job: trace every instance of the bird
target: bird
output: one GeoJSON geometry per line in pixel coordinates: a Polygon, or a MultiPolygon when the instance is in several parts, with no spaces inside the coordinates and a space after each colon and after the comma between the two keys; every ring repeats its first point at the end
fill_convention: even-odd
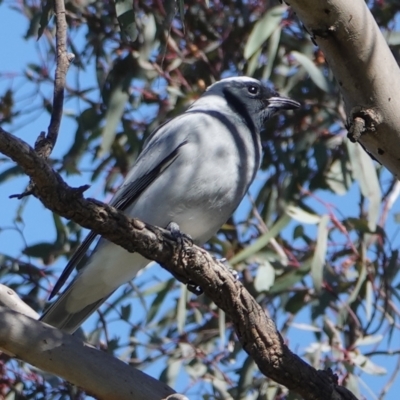
{"type": "MultiPolygon", "coordinates": [[[[279,111],[296,109],[301,106],[297,101],[284,97],[258,80],[250,77],[242,76],[222,79],[212,84],[186,111],[161,125],[149,135],[142,150],[125,179],[109,203],[129,216],[164,228],[173,222],[182,233],[191,237],[194,243],[201,246],[213,236],[230,217],[246,194],[260,166],[262,151],[260,134],[264,128],[266,121],[279,111]]],[[[101,237],[84,264],[66,288],[41,316],[40,320],[70,334],[74,333],[81,325],[119,286],[130,281],[151,261],[136,253],[131,253],[101,237]]],[[[88,251],[98,235],[91,231],[71,258],[53,289],[49,301],[58,293],[70,275],[88,251]]]]}

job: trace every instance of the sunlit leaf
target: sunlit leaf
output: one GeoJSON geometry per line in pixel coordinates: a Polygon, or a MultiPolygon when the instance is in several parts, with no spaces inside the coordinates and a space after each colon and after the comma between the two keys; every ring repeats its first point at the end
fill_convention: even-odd
{"type": "Polygon", "coordinates": [[[366,373],[370,374],[371,375],[384,375],[388,372],[387,371],[384,367],[379,366],[371,361],[369,358],[357,352],[350,351],[348,354],[349,359],[366,373]]]}
{"type": "Polygon", "coordinates": [[[298,207],[291,205],[289,206],[288,206],[286,211],[289,216],[298,221],[307,224],[317,224],[321,221],[321,217],[315,214],[312,214],[298,207]]]}
{"type": "Polygon", "coordinates": [[[179,333],[183,333],[185,324],[186,322],[187,308],[186,304],[187,304],[188,291],[186,285],[181,283],[180,288],[180,296],[178,300],[177,315],[177,328],[179,333]]]}
{"type": "Polygon", "coordinates": [[[360,346],[376,344],[380,342],[381,342],[384,337],[385,336],[378,334],[380,335],[372,335],[360,337],[356,340],[355,345],[356,346],[360,346]]]}
{"type": "Polygon", "coordinates": [[[371,231],[375,231],[380,211],[381,201],[382,195],[375,165],[370,157],[358,143],[351,143],[348,139],[347,144],[353,174],[359,183],[361,192],[369,201],[368,221],[368,225],[371,231]]]}
{"type": "Polygon", "coordinates": [[[328,224],[330,220],[329,215],[323,215],[320,222],[318,227],[317,242],[312,261],[311,266],[311,274],[313,281],[314,287],[316,291],[320,291],[322,286],[323,276],[323,272],[324,266],[326,262],[327,242],[328,236],[328,224]]]}
{"type": "Polygon", "coordinates": [[[282,28],[279,25],[274,31],[271,36],[268,44],[267,57],[267,62],[263,72],[262,76],[264,80],[268,80],[270,77],[279,46],[279,44],[281,37],[282,28]]]}
{"type": "Polygon", "coordinates": [[[285,213],[274,225],[270,230],[261,236],[252,244],[245,249],[240,252],[230,259],[229,262],[233,265],[238,263],[244,260],[253,255],[259,251],[268,244],[270,240],[278,235],[281,231],[290,221],[290,217],[285,213]]]}
{"type": "Polygon", "coordinates": [[[101,151],[99,152],[99,156],[103,155],[109,151],[115,137],[117,127],[121,120],[122,115],[124,111],[125,106],[128,100],[129,96],[122,83],[119,85],[115,86],[110,96],[109,102],[105,118],[106,123],[102,131],[102,138],[101,151]]]}
{"type": "Polygon", "coordinates": [[[337,194],[342,195],[346,194],[352,182],[350,173],[347,167],[347,163],[343,163],[343,160],[339,159],[333,162],[329,170],[326,174],[326,181],[331,190],[337,194]]]}
{"type": "Polygon", "coordinates": [[[374,305],[373,300],[373,289],[371,281],[367,281],[366,284],[365,302],[366,322],[370,322],[372,315],[374,305]]]}
{"type": "Polygon", "coordinates": [[[257,291],[260,292],[268,291],[274,283],[275,279],[275,271],[272,265],[266,260],[265,260],[258,266],[256,276],[254,282],[254,286],[257,291]]]}
{"type": "Polygon", "coordinates": [[[296,51],[292,51],[291,54],[301,65],[307,72],[314,83],[322,90],[329,93],[329,86],[328,82],[323,73],[321,69],[319,69],[311,59],[305,55],[296,51]]]}
{"type": "Polygon", "coordinates": [[[287,9],[287,7],[282,5],[271,8],[254,26],[252,31],[248,39],[244,49],[244,55],[245,59],[249,59],[265,42],[270,36],[278,26],[282,20],[283,16],[287,9]]]}

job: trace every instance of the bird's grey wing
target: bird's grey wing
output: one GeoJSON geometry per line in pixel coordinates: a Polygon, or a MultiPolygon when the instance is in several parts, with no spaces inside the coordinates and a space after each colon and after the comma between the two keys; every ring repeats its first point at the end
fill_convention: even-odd
{"type": "MultiPolygon", "coordinates": [[[[179,153],[179,149],[187,143],[187,141],[183,141],[174,148],[167,156],[160,160],[151,160],[156,162],[153,168],[148,168],[147,164],[139,164],[139,168],[136,170],[134,166],[132,171],[133,175],[136,171],[139,177],[123,185],[109,204],[120,210],[124,210],[131,205],[144,190],[165,170],[175,161],[179,153]],[[147,167],[146,172],[142,171],[147,167]]],[[[92,243],[98,235],[95,232],[91,231],[69,261],[55,285],[49,297],[49,301],[57,294],[79,262],[86,253],[92,243]]],[[[156,132],[160,131],[158,128],[156,132]]]]}

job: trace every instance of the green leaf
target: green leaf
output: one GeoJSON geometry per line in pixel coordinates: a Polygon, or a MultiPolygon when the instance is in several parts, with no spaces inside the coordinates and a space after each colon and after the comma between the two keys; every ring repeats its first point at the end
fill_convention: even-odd
{"type": "Polygon", "coordinates": [[[362,233],[372,233],[370,234],[376,233],[376,230],[372,231],[369,226],[368,222],[364,219],[355,218],[349,217],[342,222],[346,226],[348,230],[352,230],[353,229],[358,231],[362,233]]]}
{"type": "Polygon", "coordinates": [[[349,353],[348,351],[348,356],[351,362],[356,365],[366,373],[372,375],[383,375],[387,374],[387,370],[383,367],[379,366],[371,361],[369,358],[362,354],[358,352],[350,351],[349,353]]]}
{"type": "Polygon", "coordinates": [[[318,231],[317,239],[317,243],[311,264],[311,274],[314,286],[314,287],[318,293],[321,290],[323,277],[323,272],[326,260],[327,245],[328,233],[328,224],[330,220],[329,215],[323,215],[319,224],[318,231]]]}
{"type": "Polygon", "coordinates": [[[37,40],[39,40],[48,24],[54,12],[53,9],[54,0],[45,0],[41,2],[42,4],[42,8],[40,16],[40,20],[39,24],[38,35],[37,40]]]}
{"type": "Polygon", "coordinates": [[[310,269],[311,260],[306,260],[300,268],[293,269],[279,276],[275,280],[274,285],[270,288],[269,293],[270,294],[278,293],[292,287],[299,282],[309,273],[310,269]]]}
{"type": "Polygon", "coordinates": [[[359,379],[357,376],[350,372],[348,372],[344,383],[345,386],[357,399],[361,397],[361,394],[359,386],[359,379]]]}
{"type": "Polygon", "coordinates": [[[168,280],[159,286],[159,291],[156,297],[152,303],[147,313],[147,323],[151,322],[158,312],[160,308],[160,306],[163,302],[165,298],[170,292],[175,283],[175,280],[171,279],[172,280],[168,280]]]}
{"type": "Polygon", "coordinates": [[[350,172],[348,167],[348,163],[345,162],[341,159],[336,159],[331,165],[329,170],[326,174],[326,182],[330,188],[333,192],[339,195],[343,195],[347,193],[351,185],[352,181],[350,172]]]}
{"type": "Polygon", "coordinates": [[[307,224],[317,224],[321,221],[321,217],[315,214],[310,213],[302,209],[302,208],[291,205],[290,204],[287,208],[286,213],[292,218],[300,222],[307,224]]]}
{"type": "Polygon", "coordinates": [[[288,312],[292,314],[296,314],[299,311],[307,304],[305,299],[309,292],[308,290],[304,290],[302,291],[296,292],[286,303],[284,308],[286,312],[288,312]]]}
{"type": "Polygon", "coordinates": [[[253,75],[256,69],[259,65],[259,59],[261,52],[261,48],[260,48],[253,54],[248,63],[246,69],[246,75],[251,76],[253,75]]]}
{"type": "Polygon", "coordinates": [[[184,284],[182,282],[180,286],[181,292],[178,302],[177,311],[177,329],[179,333],[183,333],[186,321],[187,315],[187,303],[188,293],[187,286],[184,284]]]}
{"type": "Polygon", "coordinates": [[[267,57],[267,64],[266,64],[263,72],[262,77],[264,80],[268,80],[270,78],[277,53],[279,46],[280,39],[281,37],[282,29],[279,25],[274,31],[271,36],[268,44],[267,57]]]}
{"type": "Polygon", "coordinates": [[[184,0],[178,0],[179,9],[179,13],[181,21],[183,27],[183,31],[185,31],[184,18],[184,0]]]}
{"type": "Polygon", "coordinates": [[[254,286],[258,293],[268,291],[274,283],[275,279],[275,270],[271,264],[265,259],[258,267],[254,283],[254,286]]]}
{"type": "Polygon", "coordinates": [[[353,175],[359,183],[361,192],[369,201],[368,220],[368,225],[371,231],[375,231],[377,222],[379,217],[382,195],[376,169],[374,163],[370,157],[358,143],[353,144],[348,140],[346,142],[352,169],[353,175]]]}
{"type": "Polygon", "coordinates": [[[110,150],[110,149],[115,137],[117,127],[120,122],[127,102],[129,98],[129,96],[124,83],[122,81],[114,87],[112,91],[109,99],[107,111],[105,117],[106,123],[102,131],[102,138],[101,149],[99,152],[98,156],[101,157],[110,150]]]}
{"type": "Polygon", "coordinates": [[[171,387],[174,387],[183,362],[181,359],[177,360],[173,358],[169,358],[167,361],[168,365],[167,366],[162,372],[160,375],[159,380],[167,384],[171,387]]]}
{"type": "Polygon", "coordinates": [[[225,347],[226,324],[226,316],[223,310],[219,308],[218,313],[218,325],[219,331],[220,343],[219,345],[221,349],[224,349],[225,347]]]}
{"type": "Polygon", "coordinates": [[[56,244],[60,245],[60,247],[64,244],[68,236],[68,232],[67,228],[63,223],[61,218],[58,214],[54,213],[53,214],[53,220],[56,230],[57,233],[56,244]]]}
{"type": "Polygon", "coordinates": [[[0,173],[0,183],[21,175],[25,175],[24,172],[20,166],[16,165],[0,173]]]}
{"type": "Polygon", "coordinates": [[[265,233],[257,239],[254,243],[243,250],[237,254],[229,260],[230,264],[234,265],[245,260],[259,251],[268,244],[271,239],[274,238],[287,226],[291,219],[287,214],[284,214],[275,224],[269,231],[265,233]]]}
{"type": "Polygon", "coordinates": [[[264,43],[268,39],[278,26],[282,20],[283,16],[287,9],[287,6],[280,5],[272,8],[255,24],[250,34],[244,49],[244,58],[249,59],[264,43]]]}
{"type": "Polygon", "coordinates": [[[366,319],[367,322],[370,322],[372,315],[372,310],[375,304],[373,302],[373,290],[372,283],[368,280],[366,283],[365,303],[365,307],[366,319]]]}
{"type": "Polygon", "coordinates": [[[329,86],[327,81],[320,68],[318,68],[312,60],[305,55],[296,51],[292,51],[290,54],[296,59],[307,72],[314,83],[322,90],[329,93],[329,86]]]}
{"type": "Polygon", "coordinates": [[[122,320],[126,321],[130,321],[129,320],[131,313],[132,309],[131,304],[126,304],[128,305],[123,305],[120,307],[120,311],[122,320]]]}
{"type": "Polygon", "coordinates": [[[134,2],[131,0],[115,0],[115,6],[117,18],[119,23],[123,39],[133,42],[137,39],[138,35],[138,30],[136,25],[136,21],[134,9],[134,2]]]}
{"type": "Polygon", "coordinates": [[[51,253],[55,250],[55,246],[54,243],[43,242],[31,246],[27,246],[23,251],[24,254],[32,257],[46,259],[50,253],[51,253]]]}

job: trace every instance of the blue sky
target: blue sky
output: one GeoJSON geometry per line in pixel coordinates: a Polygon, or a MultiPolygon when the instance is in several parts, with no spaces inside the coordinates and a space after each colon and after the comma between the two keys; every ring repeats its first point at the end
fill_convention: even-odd
{"type": "MultiPolygon", "coordinates": [[[[27,62],[36,62],[37,54],[36,47],[42,48],[41,43],[33,40],[26,41],[22,38],[26,32],[27,26],[23,18],[3,4],[1,8],[2,22],[0,26],[0,38],[1,48],[6,49],[6,57],[3,57],[0,67],[0,93],[10,87],[19,89],[18,93],[19,99],[25,103],[27,107],[37,104],[37,111],[32,113],[32,118],[22,119],[12,127],[3,126],[32,145],[40,131],[46,130],[49,122],[49,115],[41,110],[39,98],[28,89],[22,88],[20,75],[27,62]]],[[[30,199],[24,213],[24,224],[19,224],[18,229],[23,232],[23,236],[15,230],[14,217],[20,204],[19,200],[7,198],[11,194],[23,192],[28,180],[22,177],[3,183],[0,192],[0,209],[8,211],[0,213],[0,227],[7,226],[11,228],[0,232],[0,252],[19,257],[26,244],[31,245],[39,242],[55,240],[55,232],[52,217],[36,199],[30,199]]],[[[358,187],[355,183],[345,196],[335,196],[326,192],[317,193],[326,201],[334,204],[344,216],[353,216],[358,212],[359,192],[358,187]]],[[[305,349],[315,338],[312,332],[294,327],[289,330],[288,336],[290,348],[301,356],[305,349]]],[[[65,148],[69,148],[73,140],[76,127],[72,119],[64,116],[60,132],[60,136],[53,154],[56,157],[62,155],[65,148]]],[[[381,377],[362,374],[361,379],[376,393],[388,379],[388,375],[381,377]]],[[[400,203],[396,202],[390,213],[388,227],[389,237],[394,237],[400,226],[394,222],[394,214],[400,212],[400,203]]],[[[397,357],[373,357],[374,362],[390,371],[394,368],[397,357]]],[[[144,277],[142,282],[155,276],[161,280],[170,278],[168,273],[156,266],[144,277]]],[[[73,186],[85,184],[89,182],[89,173],[84,173],[79,176],[75,175],[68,178],[68,183],[73,186]]],[[[86,192],[87,196],[103,200],[102,186],[96,183],[86,192]]],[[[400,377],[384,399],[397,400],[400,389],[400,377]]],[[[294,322],[301,324],[309,324],[308,311],[304,310],[297,315],[294,322]]],[[[319,214],[327,213],[325,207],[315,200],[309,200],[308,204],[319,214]]],[[[77,103],[67,102],[64,111],[74,113],[83,105],[77,103]]],[[[96,72],[89,66],[84,74],[79,75],[79,79],[92,80],[96,72]]],[[[249,199],[245,199],[236,214],[239,219],[249,208],[249,199]]],[[[159,368],[146,371],[157,377],[164,365],[160,365],[159,368]]],[[[313,238],[316,234],[316,226],[309,226],[307,231],[313,238]]],[[[392,343],[392,349],[395,343],[400,347],[400,336],[398,331],[392,343]]],[[[11,165],[0,160],[0,172],[11,165]]],[[[250,192],[256,193],[259,186],[257,179],[250,192]]],[[[76,75],[72,66],[68,79],[75,79],[76,75]]],[[[375,399],[363,388],[362,393],[369,399],[375,399]]],[[[60,260],[56,267],[61,271],[65,261],[60,260]]],[[[400,240],[399,234],[393,244],[396,249],[400,240]]],[[[276,321],[279,328],[286,316],[282,316],[281,320],[276,321]]],[[[183,383],[178,381],[176,389],[183,389],[183,383]]],[[[294,226],[292,222],[287,231],[289,235],[294,226]]],[[[117,329],[119,335],[122,328],[120,325],[117,329]]],[[[135,317],[140,319],[140,311],[135,317]]],[[[79,37],[75,40],[79,45],[79,37]]],[[[47,88],[51,93],[51,87],[47,88]]]]}

